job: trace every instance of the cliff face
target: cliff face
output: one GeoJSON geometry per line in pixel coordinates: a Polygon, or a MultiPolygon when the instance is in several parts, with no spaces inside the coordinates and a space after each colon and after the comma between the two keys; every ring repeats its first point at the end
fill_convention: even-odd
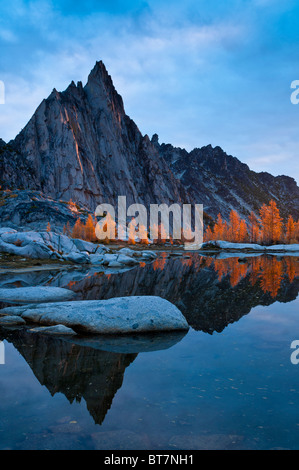
{"type": "Polygon", "coordinates": [[[152,140],[157,149],[168,163],[173,173],[181,182],[188,192],[193,200],[201,201],[204,205],[205,211],[214,217],[220,212],[225,219],[229,218],[230,210],[234,209],[246,218],[252,210],[258,215],[259,210],[263,203],[268,204],[272,198],[276,201],[282,215],[286,217],[291,213],[294,217],[299,218],[299,188],[294,179],[286,176],[275,177],[268,173],[258,173],[251,171],[247,165],[242,163],[236,158],[228,155],[219,147],[208,146],[194,149],[189,153],[185,150],[164,144],[159,145],[156,134],[152,140]]]}
{"type": "Polygon", "coordinates": [[[99,203],[105,202],[115,204],[119,195],[127,195],[127,204],[142,203],[148,207],[150,203],[203,203],[205,212],[214,217],[220,212],[226,220],[231,209],[235,209],[246,218],[252,209],[257,213],[261,205],[275,199],[284,217],[291,213],[294,217],[299,218],[299,189],[294,180],[285,176],[275,177],[266,173],[255,173],[237,159],[228,155],[219,147],[213,148],[209,146],[194,150],[189,153],[185,150],[164,144],[160,145],[156,134],[152,139],[142,135],[134,122],[126,115],[122,99],[115,89],[113,83],[102,62],[97,62],[89,77],[86,85],[72,83],[64,92],[53,91],[49,97],[42,102],[29,122],[13,142],[6,144],[0,138],[0,186],[5,188],[41,191],[47,196],[57,200],[73,201],[93,211],[99,203]]]}
{"type": "Polygon", "coordinates": [[[92,71],[84,88],[80,82],[76,85],[72,82],[65,92],[60,93],[54,90],[48,98],[42,102],[27,125],[10,145],[13,152],[10,157],[3,155],[1,180],[22,188],[40,190],[53,198],[67,200],[71,199],[93,210],[101,202],[115,202],[118,195],[126,195],[129,203],[138,202],[146,204],[187,200],[181,185],[174,177],[165,162],[147,136],[143,137],[135,124],[125,113],[122,99],[116,91],[103,63],[99,62],[92,71]],[[23,163],[22,171],[18,171],[20,156],[23,163]]]}

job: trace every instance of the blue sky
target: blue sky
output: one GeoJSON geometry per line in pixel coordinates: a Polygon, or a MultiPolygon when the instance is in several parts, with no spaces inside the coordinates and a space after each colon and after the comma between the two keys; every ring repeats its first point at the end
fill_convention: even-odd
{"type": "Polygon", "coordinates": [[[0,78],[6,85],[6,105],[0,105],[0,137],[7,141],[13,138],[27,122],[42,99],[48,96],[54,87],[62,91],[72,80],[85,82],[96,61],[102,59],[112,77],[117,90],[123,97],[127,114],[135,121],[143,134],[159,133],[160,141],[190,149],[209,144],[221,146],[226,152],[238,157],[256,171],[267,171],[276,175],[287,174],[299,180],[298,150],[299,134],[299,105],[290,104],[291,82],[299,79],[299,2],[295,0],[187,0],[131,1],[12,0],[0,3],[0,78]]]}

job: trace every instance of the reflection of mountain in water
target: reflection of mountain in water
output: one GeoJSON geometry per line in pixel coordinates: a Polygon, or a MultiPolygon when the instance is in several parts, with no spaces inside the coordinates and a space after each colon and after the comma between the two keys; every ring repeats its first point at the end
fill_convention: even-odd
{"type": "Polygon", "coordinates": [[[108,299],[113,297],[137,295],[155,295],[163,297],[173,303],[182,311],[190,325],[195,329],[210,333],[220,332],[230,323],[237,321],[257,305],[269,305],[276,301],[288,302],[297,298],[299,287],[299,257],[258,256],[238,259],[238,255],[233,258],[223,259],[201,256],[197,253],[188,254],[183,257],[174,257],[163,252],[160,257],[150,264],[141,263],[138,267],[121,272],[110,273],[96,272],[102,267],[83,268],[79,270],[64,269],[57,271],[53,271],[0,274],[0,287],[12,286],[49,285],[69,288],[78,293],[78,299],[108,299]]]}
{"type": "Polygon", "coordinates": [[[103,351],[88,347],[83,347],[61,339],[30,333],[24,329],[5,334],[5,339],[13,344],[30,366],[41,385],[45,385],[52,396],[59,392],[64,394],[71,403],[75,400],[80,402],[83,397],[86,402],[87,407],[96,424],[102,423],[116,393],[122,385],[125,370],[136,358],[138,354],[122,354],[103,351]]]}
{"type": "Polygon", "coordinates": [[[29,365],[41,385],[45,385],[53,397],[57,393],[63,393],[71,404],[75,400],[80,402],[82,398],[86,401],[88,411],[93,418],[96,424],[101,424],[110,408],[115,395],[122,385],[126,368],[136,359],[139,351],[153,351],[170,348],[180,341],[185,336],[186,332],[166,332],[157,334],[121,336],[116,337],[111,335],[99,336],[60,338],[33,333],[23,328],[11,330],[4,329],[0,330],[0,340],[5,339],[13,344],[29,365]]]}
{"type": "Polygon", "coordinates": [[[80,299],[105,299],[122,296],[141,295],[155,295],[163,297],[176,305],[182,312],[191,326],[195,329],[210,333],[214,331],[220,332],[230,323],[235,322],[257,305],[269,305],[276,301],[289,302],[297,297],[299,289],[299,263],[298,258],[285,257],[281,258],[262,256],[239,260],[238,258],[220,259],[207,258],[193,253],[190,258],[168,258],[164,256],[153,263],[121,273],[105,275],[101,273],[92,275],[79,281],[69,282],[68,287],[77,292],[80,299]]]}
{"type": "MultiPolygon", "coordinates": [[[[59,278],[59,285],[68,287],[77,292],[79,299],[106,299],[119,296],[140,295],[155,295],[163,297],[175,304],[183,313],[192,327],[209,333],[220,332],[230,323],[237,321],[257,305],[269,305],[275,301],[288,302],[296,299],[299,289],[299,265],[298,258],[260,256],[246,259],[231,258],[227,259],[215,259],[194,254],[188,257],[175,258],[164,255],[151,264],[145,264],[125,272],[112,274],[76,272],[59,278]]],[[[169,348],[182,339],[186,332],[150,336],[150,335],[116,338],[111,337],[63,338],[34,334],[25,329],[20,329],[0,331],[0,340],[5,339],[13,344],[30,366],[39,382],[47,387],[51,395],[62,392],[70,402],[85,400],[90,413],[96,424],[101,424],[111,406],[115,394],[122,386],[125,370],[136,358],[139,351],[149,351],[169,348]]],[[[56,285],[54,276],[51,284],[56,285]]]]}

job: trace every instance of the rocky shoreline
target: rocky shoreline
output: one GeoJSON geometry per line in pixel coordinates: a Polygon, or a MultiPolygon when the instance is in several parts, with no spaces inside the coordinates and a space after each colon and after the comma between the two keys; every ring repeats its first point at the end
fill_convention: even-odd
{"type": "MultiPolygon", "coordinates": [[[[21,232],[8,227],[0,227],[0,254],[7,254],[21,257],[24,261],[28,260],[55,261],[81,265],[90,264],[107,266],[113,268],[118,268],[137,265],[140,261],[150,261],[157,258],[157,250],[141,249],[133,249],[128,247],[124,247],[117,250],[117,246],[113,248],[106,245],[93,243],[79,239],[72,239],[67,236],[53,232],[41,231],[42,232],[30,231],[21,232]]],[[[275,253],[299,253],[299,244],[291,244],[267,246],[247,243],[233,243],[220,240],[205,242],[202,245],[190,247],[191,251],[206,252],[220,252],[218,251],[237,253],[239,252],[268,254],[275,253]]],[[[166,244],[162,249],[165,250],[173,251],[173,247],[166,244]]],[[[179,247],[175,246],[174,251],[183,250],[183,246],[179,247]]]]}
{"type": "Polygon", "coordinates": [[[286,244],[272,245],[268,246],[250,243],[236,243],[219,240],[214,240],[202,244],[199,250],[206,250],[232,252],[238,253],[239,252],[258,253],[262,254],[281,253],[299,253],[299,244],[286,244]]]}
{"type": "Polygon", "coordinates": [[[0,230],[0,253],[14,255],[26,259],[47,261],[56,261],[82,265],[101,265],[113,268],[118,268],[137,265],[141,261],[147,261],[155,259],[158,255],[154,252],[149,250],[140,250],[136,251],[129,248],[123,248],[117,251],[110,248],[102,244],[97,244],[78,239],[72,239],[64,235],[58,234],[54,232],[37,232],[33,231],[23,232],[19,232],[10,228],[2,227],[0,230]]]}
{"type": "MultiPolygon", "coordinates": [[[[0,311],[0,327],[8,328],[15,327],[27,327],[32,333],[59,335],[89,335],[93,334],[116,335],[183,330],[188,330],[189,326],[180,310],[170,302],[157,296],[136,296],[112,298],[108,300],[78,300],[75,293],[68,289],[47,286],[0,288],[0,302],[4,302],[4,307],[0,311]]],[[[48,269],[52,266],[57,269],[65,268],[65,264],[76,269],[97,266],[101,266],[103,270],[110,269],[117,273],[125,269],[131,269],[143,263],[150,263],[158,258],[158,250],[138,248],[134,249],[127,247],[110,247],[106,245],[93,243],[78,239],[74,239],[52,232],[23,232],[3,227],[0,231],[0,253],[18,257],[19,261],[17,269],[22,269],[22,263],[26,263],[25,269],[36,269],[29,264],[37,262],[37,269],[48,269]]],[[[269,247],[251,244],[240,244],[221,241],[212,241],[195,248],[200,256],[230,257],[259,256],[265,254],[273,255],[278,254],[299,256],[299,245],[278,245],[269,247]]],[[[164,246],[163,250],[168,252],[167,256],[180,256],[189,257],[182,247],[164,246]]]]}

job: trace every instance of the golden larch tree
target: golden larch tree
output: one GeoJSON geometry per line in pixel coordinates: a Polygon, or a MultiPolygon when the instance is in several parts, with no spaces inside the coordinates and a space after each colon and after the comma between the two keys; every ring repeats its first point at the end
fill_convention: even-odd
{"type": "Polygon", "coordinates": [[[218,214],[216,223],[214,227],[213,234],[214,232],[214,239],[217,240],[224,240],[226,235],[227,230],[227,226],[226,222],[224,222],[221,216],[221,214],[218,214]]]}
{"type": "Polygon", "coordinates": [[[73,228],[72,233],[72,238],[78,239],[82,239],[84,236],[84,227],[80,219],[77,219],[77,220],[73,228]]]}
{"type": "Polygon", "coordinates": [[[248,230],[246,222],[242,219],[240,222],[238,236],[238,242],[243,243],[247,241],[248,239],[248,230]]]}
{"type": "Polygon", "coordinates": [[[292,216],[289,216],[286,227],[286,243],[294,243],[295,241],[295,225],[294,220],[292,216]]]}
{"type": "Polygon", "coordinates": [[[257,243],[259,242],[260,234],[259,221],[257,217],[253,211],[250,213],[249,220],[249,239],[251,243],[257,243]]]}
{"type": "Polygon", "coordinates": [[[88,241],[92,242],[96,241],[95,226],[94,220],[91,214],[89,214],[87,220],[85,224],[85,236],[84,238],[88,241]]]}
{"type": "Polygon", "coordinates": [[[210,227],[209,225],[205,231],[204,236],[204,242],[208,242],[212,240],[213,240],[213,233],[210,227]]]}
{"type": "Polygon", "coordinates": [[[238,213],[234,210],[231,210],[229,218],[230,222],[229,223],[228,237],[228,241],[234,242],[238,242],[239,237],[240,223],[240,217],[238,213]]]}
{"type": "Polygon", "coordinates": [[[264,204],[260,210],[261,225],[262,237],[262,241],[267,244],[273,244],[277,243],[281,240],[283,229],[283,222],[280,216],[279,210],[274,200],[271,200],[268,206],[264,204]]]}

